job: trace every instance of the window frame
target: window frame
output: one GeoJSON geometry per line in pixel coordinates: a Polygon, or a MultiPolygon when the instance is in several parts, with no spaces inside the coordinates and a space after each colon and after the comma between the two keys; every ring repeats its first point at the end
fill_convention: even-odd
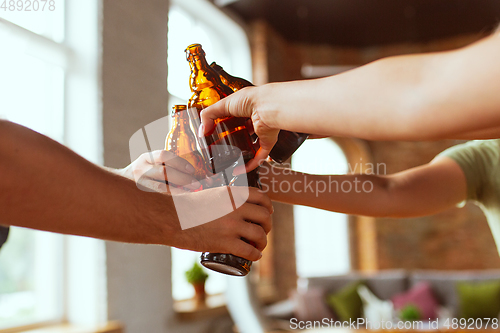
{"type": "MultiPolygon", "coordinates": [[[[220,9],[208,1],[202,0],[171,0],[170,8],[175,6],[185,12],[193,19],[209,27],[217,38],[216,42],[217,46],[223,48],[231,67],[231,71],[233,75],[243,77],[251,81],[252,79],[252,65],[250,45],[249,39],[243,27],[237,22],[220,9]]],[[[169,108],[183,99],[179,96],[174,95],[168,90],[169,108]]],[[[178,302],[180,303],[188,301],[187,299],[178,300],[174,298],[174,304],[178,302]]],[[[172,282],[174,274],[179,272],[174,272],[174,268],[172,265],[172,282]]],[[[220,294],[213,294],[208,296],[219,297],[220,294]]],[[[188,78],[186,78],[186,85],[188,82],[188,78]]],[[[172,248],[172,252],[177,250],[172,248]]]]}
{"type": "MultiPolygon", "coordinates": [[[[17,38],[29,44],[30,54],[44,61],[61,67],[64,72],[64,81],[63,132],[62,143],[92,162],[103,165],[102,129],[101,82],[100,76],[101,68],[100,54],[101,48],[101,16],[102,0],[87,0],[83,2],[73,1],[64,1],[64,24],[65,36],[61,43],[24,28],[3,18],[0,18],[0,28],[5,28],[17,38]]],[[[0,329],[0,333],[17,332],[63,324],[90,325],[98,325],[107,322],[106,295],[106,274],[104,241],[82,237],[63,235],[61,239],[62,254],[60,260],[62,267],[58,318],[42,321],[26,322],[18,326],[0,329]]]]}
{"type": "MultiPolygon", "coordinates": [[[[313,277],[346,274],[352,270],[352,259],[350,239],[349,220],[349,215],[342,213],[323,211],[325,217],[326,216],[339,218],[339,220],[334,222],[330,221],[326,224],[336,224],[340,222],[344,223],[344,226],[339,229],[345,229],[344,237],[346,241],[345,248],[344,247],[346,258],[344,264],[348,265],[342,269],[338,269],[335,271],[329,271],[325,269],[320,273],[316,272],[300,272],[300,260],[304,258],[297,256],[298,252],[302,250],[298,240],[300,234],[297,230],[297,225],[300,214],[297,214],[299,210],[307,211],[312,209],[322,211],[319,209],[297,205],[293,205],[295,250],[296,269],[298,279],[305,279],[313,277]]],[[[346,169],[341,171],[339,174],[349,173],[348,172],[350,161],[343,148],[333,137],[326,137],[328,138],[319,139],[311,141],[311,143],[319,143],[321,139],[330,144],[334,144],[345,160],[345,165],[346,169]]],[[[294,169],[294,156],[295,158],[295,166],[297,163],[297,155],[293,155],[291,159],[291,165],[292,169],[302,172],[316,174],[337,174],[339,170],[332,170],[336,168],[334,167],[326,173],[323,169],[321,173],[316,171],[306,170],[296,170],[296,166],[294,169]]],[[[320,152],[324,150],[319,150],[316,152],[320,152]]],[[[333,252],[337,255],[338,255],[338,252],[333,252]]],[[[340,228],[337,224],[335,227],[340,228]]]]}

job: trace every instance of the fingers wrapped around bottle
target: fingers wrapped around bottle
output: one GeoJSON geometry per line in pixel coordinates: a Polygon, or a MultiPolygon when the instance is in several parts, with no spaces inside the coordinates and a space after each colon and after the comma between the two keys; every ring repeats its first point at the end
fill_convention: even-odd
{"type": "Polygon", "coordinates": [[[191,190],[195,190],[200,189],[201,185],[194,176],[195,169],[189,162],[169,151],[163,150],[158,150],[150,153],[146,153],[141,156],[142,162],[134,168],[133,172],[135,180],[138,186],[147,189],[160,192],[169,192],[171,186],[182,187],[191,190]]]}

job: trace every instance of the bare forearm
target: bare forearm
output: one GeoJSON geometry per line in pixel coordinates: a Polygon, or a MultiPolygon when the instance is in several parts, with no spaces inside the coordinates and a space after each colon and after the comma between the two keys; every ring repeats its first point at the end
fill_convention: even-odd
{"type": "Polygon", "coordinates": [[[381,217],[413,217],[433,214],[449,208],[465,199],[465,181],[458,165],[454,165],[452,161],[446,161],[435,165],[427,165],[389,176],[371,175],[311,175],[274,167],[260,176],[264,189],[272,200],[286,203],[303,205],[348,214],[381,217]]]}
{"type": "Polygon", "coordinates": [[[106,171],[90,163],[63,146],[37,133],[9,122],[0,121],[0,223],[61,233],[78,235],[118,241],[138,243],[168,244],[179,228],[172,200],[167,195],[143,192],[137,188],[134,182],[106,171]]]}
{"type": "Polygon", "coordinates": [[[273,127],[324,135],[351,136],[374,140],[431,140],[445,138],[455,138],[465,132],[473,133],[479,130],[500,125],[500,98],[496,89],[500,72],[497,60],[500,53],[500,35],[498,34],[466,48],[450,52],[418,55],[410,55],[386,58],[345,73],[322,79],[266,85],[261,87],[255,92],[263,112],[258,112],[266,124],[273,127]]]}
{"type": "Polygon", "coordinates": [[[291,204],[303,205],[326,210],[356,215],[377,216],[390,215],[393,210],[387,185],[387,180],[382,177],[366,175],[314,175],[295,172],[293,174],[280,172],[282,169],[274,168],[273,173],[260,176],[263,189],[269,196],[271,200],[291,204]]]}

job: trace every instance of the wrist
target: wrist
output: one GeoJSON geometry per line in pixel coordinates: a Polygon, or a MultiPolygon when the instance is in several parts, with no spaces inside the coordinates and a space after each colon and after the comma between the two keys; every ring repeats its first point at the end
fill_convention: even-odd
{"type": "Polygon", "coordinates": [[[262,191],[272,200],[277,200],[276,185],[277,181],[275,178],[278,173],[279,173],[279,169],[275,168],[268,161],[264,161],[259,168],[258,177],[261,191],[262,191]]]}
{"type": "Polygon", "coordinates": [[[103,169],[107,171],[116,175],[117,175],[131,179],[126,175],[126,168],[118,169],[113,168],[104,166],[98,165],[99,166],[103,169]]]}
{"type": "Polygon", "coordinates": [[[273,101],[277,98],[274,95],[279,87],[276,84],[271,83],[260,86],[253,90],[253,96],[250,97],[254,102],[253,108],[256,113],[259,120],[267,127],[271,129],[280,129],[279,122],[280,109],[281,107],[280,103],[275,104],[273,101]]]}
{"type": "Polygon", "coordinates": [[[140,243],[174,246],[179,242],[179,237],[182,231],[175,208],[175,207],[172,197],[168,194],[164,194],[156,192],[152,193],[144,192],[146,200],[141,206],[145,210],[142,215],[142,226],[144,226],[146,230],[146,234],[143,234],[144,240],[140,243]]]}

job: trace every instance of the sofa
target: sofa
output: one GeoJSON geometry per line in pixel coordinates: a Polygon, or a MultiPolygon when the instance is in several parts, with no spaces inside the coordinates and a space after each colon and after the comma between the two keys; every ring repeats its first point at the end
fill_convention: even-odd
{"type": "MultiPolygon", "coordinates": [[[[288,300],[265,307],[264,312],[273,322],[274,328],[288,329],[292,328],[295,332],[298,325],[291,325],[292,320],[312,321],[329,316],[335,320],[339,320],[327,300],[328,295],[334,295],[356,282],[362,284],[373,294],[373,299],[379,302],[376,306],[381,307],[385,305],[394,307],[396,303],[414,290],[425,288],[432,294],[430,302],[436,302],[439,308],[435,315],[438,320],[441,328],[448,318],[448,326],[453,318],[460,318],[463,313],[464,293],[458,290],[458,286],[473,287],[490,283],[495,293],[500,285],[500,270],[449,271],[427,270],[384,270],[372,273],[353,272],[345,275],[321,277],[315,277],[299,279],[297,290],[293,292],[288,300]]],[[[360,316],[364,319],[368,308],[367,304],[363,302],[360,316]]],[[[474,303],[472,311],[476,311],[476,315],[482,317],[480,310],[474,303]]],[[[393,308],[393,320],[398,320],[398,310],[393,308]]],[[[500,291],[496,296],[500,307],[500,291]]],[[[426,329],[438,327],[427,326],[426,329]]],[[[472,288],[472,294],[476,293],[472,288]]],[[[495,309],[496,319],[498,315],[495,309]]]]}

